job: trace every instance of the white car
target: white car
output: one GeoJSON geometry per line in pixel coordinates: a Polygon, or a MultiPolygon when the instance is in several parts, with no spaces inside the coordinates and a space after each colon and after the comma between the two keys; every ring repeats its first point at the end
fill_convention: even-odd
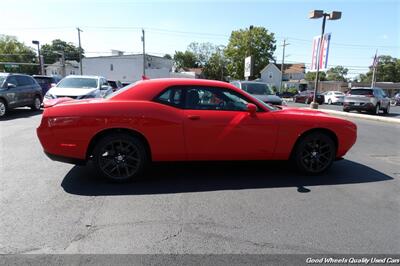
{"type": "Polygon", "coordinates": [[[324,102],[328,104],[343,104],[344,100],[345,93],[338,91],[329,91],[324,94],[324,102]]]}
{"type": "Polygon", "coordinates": [[[112,88],[104,77],[96,76],[89,76],[71,75],[64,78],[54,87],[48,90],[44,97],[48,100],[53,99],[64,97],[68,97],[74,99],[101,98],[106,96],[112,92],[112,88]]]}

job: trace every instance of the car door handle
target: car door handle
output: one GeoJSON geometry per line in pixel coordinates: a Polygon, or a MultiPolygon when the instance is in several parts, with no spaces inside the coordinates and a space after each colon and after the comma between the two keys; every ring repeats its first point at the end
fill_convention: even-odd
{"type": "Polygon", "coordinates": [[[188,115],[188,117],[187,115],[188,119],[193,120],[199,120],[200,118],[200,116],[198,115],[188,115]]]}

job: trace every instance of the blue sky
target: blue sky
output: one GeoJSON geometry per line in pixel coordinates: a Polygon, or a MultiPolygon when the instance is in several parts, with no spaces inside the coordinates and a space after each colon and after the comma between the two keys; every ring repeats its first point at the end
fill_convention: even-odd
{"type": "Polygon", "coordinates": [[[30,46],[32,40],[37,38],[42,44],[58,38],[77,44],[77,33],[75,28],[79,26],[83,29],[82,38],[82,45],[88,56],[105,55],[113,49],[137,53],[141,51],[141,28],[146,29],[146,51],[155,55],[172,54],[177,50],[185,50],[189,43],[195,41],[226,45],[232,30],[249,27],[249,25],[262,26],[275,33],[277,42],[276,59],[281,62],[282,52],[281,43],[285,37],[290,44],[287,48],[285,61],[311,63],[311,39],[320,33],[322,20],[311,20],[306,17],[311,9],[321,9],[327,11],[337,10],[343,12],[341,21],[327,21],[326,32],[332,32],[329,65],[343,65],[349,68],[350,76],[365,72],[370,64],[377,48],[380,53],[400,58],[400,1],[242,1],[78,1],[74,0],[64,1],[18,1],[18,6],[14,0],[1,2],[2,11],[0,29],[0,34],[13,35],[30,46]]]}

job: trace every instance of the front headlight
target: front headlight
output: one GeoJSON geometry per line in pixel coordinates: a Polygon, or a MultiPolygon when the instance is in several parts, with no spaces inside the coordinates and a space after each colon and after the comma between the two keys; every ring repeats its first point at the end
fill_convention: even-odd
{"type": "Polygon", "coordinates": [[[44,97],[44,98],[49,99],[55,99],[56,97],[49,92],[47,92],[44,97]]]}

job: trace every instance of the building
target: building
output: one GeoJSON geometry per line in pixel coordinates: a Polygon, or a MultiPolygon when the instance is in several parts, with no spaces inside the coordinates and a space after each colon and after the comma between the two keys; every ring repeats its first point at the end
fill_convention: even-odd
{"type": "Polygon", "coordinates": [[[270,63],[260,71],[262,81],[267,83],[274,87],[279,88],[282,80],[283,80],[283,86],[288,87],[294,87],[298,88],[307,83],[304,79],[305,77],[305,63],[291,64],[284,64],[283,73],[284,71],[283,78],[281,71],[281,64],[270,63]]]}
{"type": "MultiPolygon", "coordinates": [[[[118,80],[122,82],[133,82],[142,79],[143,69],[143,54],[124,55],[121,51],[113,52],[112,56],[85,57],[82,60],[83,75],[94,75],[103,76],[110,80],[118,80]]],[[[167,78],[171,76],[170,74],[173,66],[173,60],[161,57],[150,55],[146,55],[146,67],[145,71],[148,78],[167,78]]]]}
{"type": "Polygon", "coordinates": [[[77,61],[73,60],[66,60],[65,63],[65,69],[62,64],[59,60],[58,61],[46,67],[45,70],[46,75],[55,75],[64,77],[68,75],[71,75],[80,74],[80,69],[79,64],[77,61]]]}

